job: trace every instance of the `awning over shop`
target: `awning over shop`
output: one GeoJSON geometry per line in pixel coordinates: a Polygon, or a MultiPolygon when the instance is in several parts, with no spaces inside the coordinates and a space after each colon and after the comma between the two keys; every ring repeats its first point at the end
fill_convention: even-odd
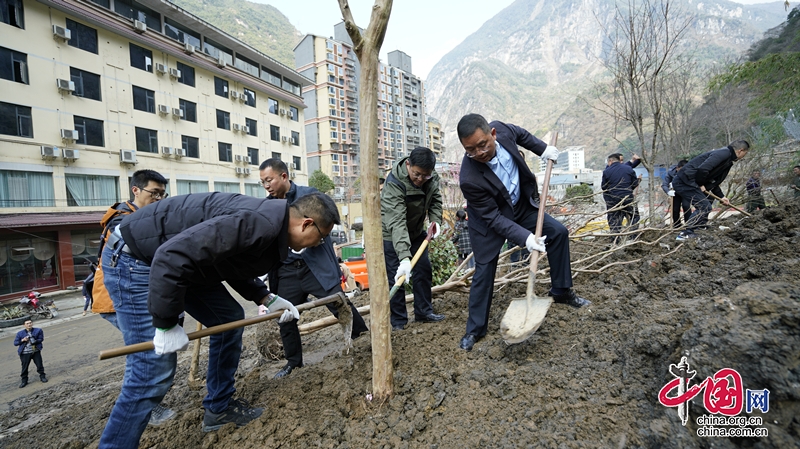
{"type": "Polygon", "coordinates": [[[42,227],[64,226],[73,225],[84,225],[88,224],[100,226],[100,222],[105,212],[81,212],[59,213],[41,213],[19,214],[6,214],[0,215],[0,230],[7,228],[17,229],[19,228],[42,227]]]}

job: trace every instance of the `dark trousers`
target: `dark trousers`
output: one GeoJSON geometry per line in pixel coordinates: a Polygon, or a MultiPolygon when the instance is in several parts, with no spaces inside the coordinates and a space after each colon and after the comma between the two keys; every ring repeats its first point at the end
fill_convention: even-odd
{"type": "MultiPolygon", "coordinates": [[[[627,198],[621,201],[625,204],[621,209],[615,210],[607,213],[608,221],[610,232],[613,234],[621,232],[623,219],[627,218],[630,229],[634,230],[638,229],[638,223],[640,220],[637,203],[631,198],[627,198]]],[[[607,207],[611,209],[619,206],[619,203],[611,205],[607,203],[607,207]]]]}
{"type": "Polygon", "coordinates": [[[671,210],[673,227],[677,228],[688,222],[691,215],[691,207],[689,201],[676,192],[672,198],[671,210]],[[683,216],[683,222],[680,221],[683,216]]]}
{"type": "MultiPolygon", "coordinates": [[[[432,302],[432,270],[427,247],[412,269],[411,275],[414,298],[414,317],[422,317],[433,313],[432,302]]],[[[407,310],[405,300],[405,289],[402,285],[390,300],[391,322],[393,327],[406,325],[408,321],[407,310]]],[[[390,240],[384,240],[384,251],[387,274],[390,288],[395,285],[394,277],[399,267],[400,260],[390,240]]],[[[412,255],[416,254],[428,234],[423,231],[420,235],[411,240],[411,251],[412,255]]]]}
{"type": "Polygon", "coordinates": [[[708,222],[708,216],[712,209],[712,203],[706,194],[701,191],[699,187],[694,187],[683,182],[679,176],[673,179],[673,189],[675,190],[676,196],[680,195],[684,202],[688,202],[690,206],[695,208],[686,223],[688,230],[694,230],[707,227],[708,222]]]}
{"type": "Polygon", "coordinates": [[[28,382],[28,376],[29,366],[32,359],[37,369],[37,371],[40,376],[45,376],[45,372],[41,355],[41,351],[36,351],[31,353],[25,354],[19,354],[22,368],[20,377],[22,381],[28,382]]]}
{"type": "MultiPolygon", "coordinates": [[[[499,253],[490,262],[484,263],[477,261],[469,298],[469,315],[466,328],[466,334],[472,334],[479,338],[485,336],[487,332],[490,309],[492,301],[493,289],[499,253]]],[[[571,274],[569,248],[569,232],[563,225],[549,215],[545,213],[542,233],[548,237],[545,242],[550,270],[552,288],[571,288],[573,284],[571,274]]],[[[519,202],[514,210],[516,214],[513,221],[534,233],[538,219],[536,209],[529,205],[519,202]]]]}
{"type": "Polygon", "coordinates": [[[766,208],[765,200],[761,194],[756,195],[749,195],[747,203],[747,212],[751,213],[756,212],[757,208],[762,210],[766,208]]]}
{"type": "MultiPolygon", "coordinates": [[[[278,289],[275,293],[297,306],[306,302],[309,295],[321,298],[335,294],[342,291],[341,285],[337,284],[332,290],[325,291],[307,265],[300,260],[296,263],[284,264],[278,269],[278,289]]],[[[302,345],[300,333],[296,319],[286,323],[279,323],[281,337],[285,354],[288,364],[294,367],[303,366],[302,345]]],[[[368,330],[363,318],[358,312],[353,304],[349,303],[353,317],[353,325],[351,337],[356,338],[368,330]]],[[[331,304],[325,305],[334,316],[338,318],[337,308],[331,304]]]]}

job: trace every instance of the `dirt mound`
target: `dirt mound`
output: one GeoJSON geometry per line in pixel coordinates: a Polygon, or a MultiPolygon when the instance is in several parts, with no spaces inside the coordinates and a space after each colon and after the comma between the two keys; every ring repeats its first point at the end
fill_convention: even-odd
{"type": "MultiPolygon", "coordinates": [[[[727,218],[671,254],[675,247],[630,247],[610,261],[640,259],[637,263],[615,267],[600,274],[580,274],[576,278],[576,291],[594,302],[590,307],[577,310],[554,304],[540,330],[525,343],[508,347],[497,334],[499,322],[510,298],[524,296],[524,285],[519,284],[495,294],[489,334],[468,354],[457,347],[467,319],[465,294],[447,293],[434,299],[435,312],[447,314],[447,320],[434,324],[411,323],[405,330],[393,332],[396,395],[384,403],[369,400],[372,370],[369,336],[354,341],[354,354],[340,355],[341,330],[332,328],[304,337],[307,366],[278,381],[271,378],[284,362],[265,360],[259,353],[254,330],[247,331],[236,394],[266,408],[258,421],[237,430],[232,425],[205,435],[201,430],[203,391],[190,390],[185,382],[188,363],[181,363],[176,384],[166,401],[180,416],[161,427],[146,429],[141,448],[228,448],[317,447],[327,448],[640,447],[678,448],[695,447],[734,447],[779,448],[796,447],[800,434],[800,279],[800,207],[795,204],[767,210],[751,219],[727,218]],[[745,389],[769,389],[769,412],[753,411],[750,415],[762,418],[767,438],[698,438],[695,418],[705,413],[702,393],[692,400],[688,423],[683,426],[675,408],[663,407],[658,401],[659,390],[674,377],[668,371],[684,355],[697,373],[693,385],[725,367],[739,371],[745,389]]],[[[63,386],[14,402],[11,412],[0,417],[0,429],[22,429],[17,432],[4,431],[0,446],[54,448],[95,447],[119,388],[122,372],[111,379],[90,379],[73,386],[63,386]],[[38,418],[36,427],[24,423],[38,418]]]]}

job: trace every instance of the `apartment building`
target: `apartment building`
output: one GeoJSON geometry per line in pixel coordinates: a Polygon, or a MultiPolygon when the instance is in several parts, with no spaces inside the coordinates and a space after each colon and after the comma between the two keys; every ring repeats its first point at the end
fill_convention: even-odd
{"type": "Polygon", "coordinates": [[[437,156],[437,160],[441,160],[443,155],[445,154],[444,137],[444,133],[442,129],[442,126],[439,120],[430,116],[426,116],[426,146],[432,150],[437,156]]]}
{"type": "Polygon", "coordinates": [[[44,291],[67,288],[83,280],[96,256],[99,240],[99,220],[108,205],[130,198],[129,179],[137,169],[155,169],[169,179],[168,192],[173,195],[212,191],[234,192],[260,197],[266,195],[259,183],[257,164],[271,156],[287,162],[298,182],[306,178],[302,88],[310,82],[293,70],[165,0],[0,0],[0,245],[0,301],[33,289],[44,291]]]}

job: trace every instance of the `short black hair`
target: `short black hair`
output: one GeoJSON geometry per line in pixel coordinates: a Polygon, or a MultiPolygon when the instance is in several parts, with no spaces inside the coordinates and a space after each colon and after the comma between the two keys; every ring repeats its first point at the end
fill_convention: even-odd
{"type": "Polygon", "coordinates": [[[472,113],[464,116],[460,119],[457,125],[457,133],[460,141],[474,134],[476,130],[480,129],[485,133],[491,133],[491,128],[486,120],[482,115],[472,113]]]}
{"type": "Polygon", "coordinates": [[[800,165],[796,165],[792,168],[796,168],[800,169],[800,165]]]}
{"type": "Polygon", "coordinates": [[[463,210],[458,210],[456,213],[456,217],[460,220],[462,220],[466,218],[466,212],[463,210]]]}
{"type": "Polygon", "coordinates": [[[410,152],[408,159],[411,166],[419,167],[424,170],[434,170],[436,161],[436,156],[429,148],[423,147],[417,147],[410,152]]]}
{"type": "Polygon", "coordinates": [[[296,211],[296,214],[314,219],[317,224],[324,228],[341,223],[339,213],[335,203],[328,195],[319,192],[316,192],[300,197],[291,204],[290,208],[296,211]]]}
{"type": "Polygon", "coordinates": [[[679,161],[678,160],[677,166],[678,168],[682,168],[684,166],[688,163],[688,160],[684,159],[683,159],[679,161]]]}
{"type": "Polygon", "coordinates": [[[738,140],[733,142],[729,145],[735,150],[743,150],[748,151],[750,148],[750,144],[745,140],[738,140]]]}
{"type": "Polygon", "coordinates": [[[152,181],[165,186],[168,184],[168,180],[162,175],[158,172],[153,170],[147,169],[143,169],[135,172],[134,173],[131,180],[131,187],[137,187],[140,189],[146,188],[150,181],[152,181]]]}
{"type": "Polygon", "coordinates": [[[622,158],[622,154],[620,153],[613,153],[609,155],[608,154],[607,160],[613,160],[618,161],[622,158]]]}
{"type": "Polygon", "coordinates": [[[287,165],[279,159],[275,158],[271,158],[262,162],[259,167],[259,170],[263,170],[269,167],[275,172],[280,173],[284,173],[288,174],[289,173],[287,165]]]}
{"type": "Polygon", "coordinates": [[[382,185],[385,183],[385,179],[384,177],[380,177],[379,180],[379,184],[382,185]]]}

